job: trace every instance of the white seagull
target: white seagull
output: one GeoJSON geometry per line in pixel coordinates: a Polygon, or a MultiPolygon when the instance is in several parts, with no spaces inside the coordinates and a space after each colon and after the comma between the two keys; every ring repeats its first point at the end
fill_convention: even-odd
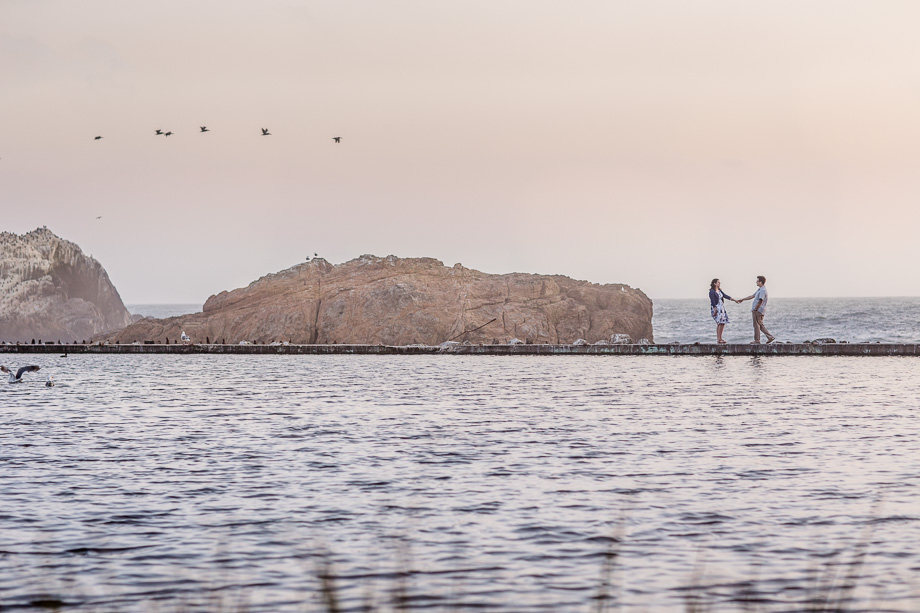
{"type": "Polygon", "coordinates": [[[191,341],[190,337],[183,331],[181,333],[180,340],[183,342],[187,342],[191,341]]]}
{"type": "Polygon", "coordinates": [[[34,365],[24,366],[18,369],[18,370],[15,374],[9,369],[6,366],[0,365],[0,371],[4,372],[9,374],[9,383],[12,384],[21,382],[23,374],[27,372],[37,371],[40,370],[40,366],[34,365]]]}

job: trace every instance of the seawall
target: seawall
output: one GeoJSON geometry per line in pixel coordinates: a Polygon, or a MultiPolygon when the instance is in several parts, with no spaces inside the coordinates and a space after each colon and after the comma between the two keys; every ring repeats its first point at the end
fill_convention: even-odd
{"type": "Polygon", "coordinates": [[[790,355],[854,356],[920,356],[920,344],[890,343],[774,344],[767,345],[733,344],[719,345],[715,344],[581,345],[522,344],[514,345],[456,345],[447,347],[420,345],[396,346],[380,345],[308,344],[274,345],[172,344],[55,344],[0,345],[0,353],[135,354],[172,354],[181,355],[204,354],[239,355],[329,355],[352,354],[375,355],[408,355],[445,353],[463,355],[680,355],[698,356],[719,355],[748,355],[767,356],[790,355]]]}

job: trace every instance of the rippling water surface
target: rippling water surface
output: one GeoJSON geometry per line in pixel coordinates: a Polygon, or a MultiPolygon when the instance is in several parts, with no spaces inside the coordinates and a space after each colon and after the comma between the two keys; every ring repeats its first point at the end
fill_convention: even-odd
{"type": "MultiPolygon", "coordinates": [[[[791,298],[777,296],[769,299],[765,321],[766,326],[779,340],[798,343],[819,338],[829,338],[851,342],[920,343],[920,297],[856,298],[791,298]]],[[[714,342],[716,337],[715,325],[711,317],[708,295],[702,293],[700,299],[655,299],[654,305],[653,329],[656,342],[714,342]]],[[[752,303],[748,301],[741,304],[729,303],[725,306],[731,319],[724,332],[724,339],[731,343],[753,341],[752,303]]],[[[732,296],[739,299],[750,295],[732,290],[732,296]]]]}
{"type": "Polygon", "coordinates": [[[66,610],[100,611],[232,610],[226,603],[244,603],[253,611],[323,610],[318,576],[326,563],[346,610],[358,610],[367,601],[387,609],[399,598],[412,610],[593,611],[604,593],[610,605],[645,611],[686,611],[688,599],[700,598],[717,610],[801,610],[816,598],[844,598],[852,610],[920,610],[920,557],[920,362],[915,359],[802,357],[154,356],[5,356],[39,363],[59,384],[46,389],[42,376],[0,388],[0,604],[7,607],[62,600],[66,610]],[[840,588],[849,573],[856,577],[854,591],[840,588]]]}

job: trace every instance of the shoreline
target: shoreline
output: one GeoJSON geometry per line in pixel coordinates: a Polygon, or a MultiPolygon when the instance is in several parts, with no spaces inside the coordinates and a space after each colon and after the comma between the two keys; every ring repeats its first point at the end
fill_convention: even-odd
{"type": "Polygon", "coordinates": [[[228,355],[409,355],[432,354],[481,355],[652,355],[665,356],[682,355],[699,356],[722,355],[771,356],[792,355],[853,356],[920,356],[920,343],[796,343],[751,345],[747,344],[668,344],[572,345],[554,344],[478,345],[409,345],[405,346],[346,344],[320,345],[286,345],[172,344],[47,344],[0,344],[0,353],[17,354],[39,353],[98,354],[164,354],[187,355],[209,354],[228,355]]]}

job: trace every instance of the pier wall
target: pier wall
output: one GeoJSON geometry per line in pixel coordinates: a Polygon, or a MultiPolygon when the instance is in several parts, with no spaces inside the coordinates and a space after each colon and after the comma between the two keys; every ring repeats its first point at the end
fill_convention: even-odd
{"type": "Polygon", "coordinates": [[[463,355],[682,355],[696,356],[719,355],[749,355],[768,356],[791,355],[848,356],[920,356],[920,344],[888,343],[773,344],[766,345],[733,344],[693,344],[568,345],[533,344],[505,345],[459,345],[446,347],[418,345],[407,346],[323,344],[273,345],[171,344],[0,344],[0,353],[81,354],[172,354],[181,355],[204,354],[237,355],[343,355],[347,354],[380,355],[452,354],[463,355]]]}

